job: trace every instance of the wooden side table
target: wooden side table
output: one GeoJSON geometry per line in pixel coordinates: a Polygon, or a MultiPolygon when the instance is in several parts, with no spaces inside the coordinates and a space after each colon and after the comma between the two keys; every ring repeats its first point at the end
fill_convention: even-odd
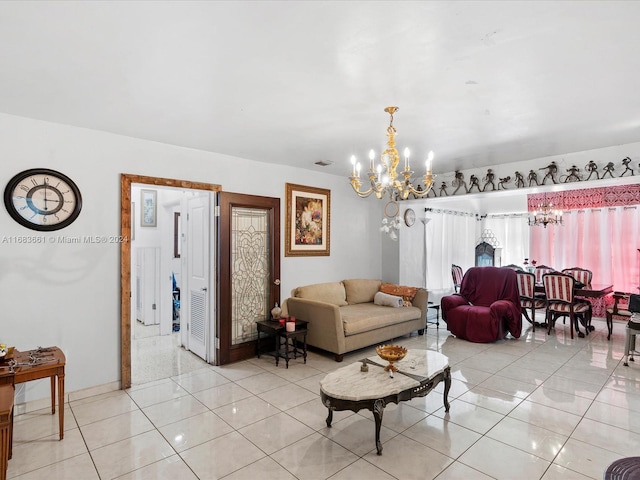
{"type": "Polygon", "coordinates": [[[275,342],[275,351],[268,353],[275,357],[277,367],[280,358],[284,358],[287,369],[290,358],[296,358],[300,354],[304,359],[304,363],[306,363],[307,354],[306,349],[306,339],[308,323],[307,321],[296,319],[295,324],[295,331],[291,332],[287,332],[285,326],[281,325],[275,321],[260,321],[256,322],[258,337],[256,343],[256,353],[258,358],[260,358],[260,345],[261,339],[265,336],[274,338],[275,342]]]}
{"type": "Polygon", "coordinates": [[[268,337],[272,338],[275,346],[273,351],[266,353],[270,355],[276,356],[277,344],[276,342],[277,332],[284,327],[279,325],[279,321],[270,321],[267,320],[263,321],[257,321],[256,326],[258,335],[256,343],[256,352],[257,358],[260,358],[261,351],[260,346],[261,342],[261,338],[268,337]]]}
{"type": "Polygon", "coordinates": [[[292,354],[294,359],[301,353],[302,356],[306,365],[307,352],[306,349],[306,338],[308,330],[308,322],[306,321],[296,319],[295,324],[295,330],[291,332],[286,331],[286,329],[282,327],[277,333],[278,342],[276,354],[276,367],[280,357],[285,360],[287,369],[292,354]],[[291,352],[289,349],[290,345],[292,348],[291,352]],[[282,354],[283,348],[284,345],[284,354],[282,354]],[[302,343],[302,348],[299,347],[302,343]]]}

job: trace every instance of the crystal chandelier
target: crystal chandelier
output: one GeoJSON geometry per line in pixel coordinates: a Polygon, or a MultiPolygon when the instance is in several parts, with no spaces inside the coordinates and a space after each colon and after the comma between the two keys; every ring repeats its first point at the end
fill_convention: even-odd
{"type": "Polygon", "coordinates": [[[545,194],[544,200],[542,204],[538,204],[533,213],[533,217],[529,217],[529,226],[543,226],[545,229],[548,224],[555,224],[562,225],[562,210],[558,209],[554,209],[552,203],[547,203],[545,194]]]}
{"type": "Polygon", "coordinates": [[[393,115],[399,108],[395,106],[390,106],[384,109],[390,116],[390,123],[387,129],[387,147],[381,154],[381,164],[375,165],[375,153],[372,149],[369,154],[370,166],[368,174],[370,185],[368,189],[363,191],[360,177],[361,165],[356,160],[355,156],[351,156],[352,173],[349,178],[352,186],[357,195],[364,198],[374,193],[379,200],[388,194],[390,200],[407,199],[411,193],[416,198],[421,198],[426,196],[432,188],[434,176],[432,172],[433,151],[429,152],[426,162],[426,172],[423,178],[425,187],[420,186],[414,187],[411,182],[411,178],[414,172],[410,168],[410,151],[406,147],[404,151],[404,168],[399,174],[396,170],[400,162],[400,157],[395,145],[395,139],[396,129],[393,125],[393,115]],[[384,165],[385,171],[381,171],[384,165]]]}

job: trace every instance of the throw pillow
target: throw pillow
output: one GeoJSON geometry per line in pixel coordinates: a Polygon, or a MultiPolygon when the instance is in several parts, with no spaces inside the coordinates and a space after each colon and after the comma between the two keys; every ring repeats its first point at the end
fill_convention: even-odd
{"type": "Polygon", "coordinates": [[[402,286],[388,283],[383,283],[380,288],[381,292],[393,295],[402,297],[404,301],[404,306],[412,306],[412,301],[418,291],[417,287],[402,286]]]}

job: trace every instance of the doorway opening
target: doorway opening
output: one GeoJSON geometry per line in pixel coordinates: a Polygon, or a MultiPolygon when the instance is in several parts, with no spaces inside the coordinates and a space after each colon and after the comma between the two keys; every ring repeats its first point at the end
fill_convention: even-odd
{"type": "MultiPolygon", "coordinates": [[[[121,237],[128,240],[121,243],[121,340],[121,389],[130,388],[132,381],[132,350],[131,346],[132,332],[132,264],[137,265],[132,256],[131,239],[139,225],[147,224],[152,225],[158,212],[159,204],[153,202],[153,195],[139,199],[147,207],[147,211],[141,210],[140,218],[135,218],[132,208],[132,202],[139,200],[132,197],[132,184],[139,184],[156,188],[169,187],[190,190],[198,190],[210,192],[220,192],[220,185],[137,175],[121,174],[121,237]]],[[[195,339],[205,342],[214,340],[202,336],[209,332],[200,328],[205,326],[202,322],[211,323],[207,310],[201,310],[201,301],[193,311],[197,327],[194,331],[201,336],[195,339]]],[[[189,247],[194,251],[201,250],[208,250],[208,246],[201,241],[197,241],[189,247]]],[[[186,313],[181,300],[179,316],[184,319],[186,315],[191,315],[188,306],[186,313]]],[[[153,263],[153,253],[147,252],[141,256],[147,259],[147,263],[153,263]]],[[[170,298],[165,299],[172,311],[176,304],[170,305],[175,299],[173,292],[170,298]]],[[[214,262],[208,261],[199,265],[210,265],[214,262]]],[[[175,324],[172,320],[169,328],[173,329],[175,324]]],[[[199,231],[200,234],[208,234],[208,231],[199,231]]],[[[137,300],[133,304],[138,307],[137,300]]],[[[153,317],[153,307],[150,313],[153,317]]],[[[191,330],[188,334],[192,338],[191,330]]],[[[181,297],[186,293],[181,292],[181,297]]],[[[187,323],[191,322],[190,316],[187,323]]],[[[205,214],[207,218],[211,215],[205,214]]]]}

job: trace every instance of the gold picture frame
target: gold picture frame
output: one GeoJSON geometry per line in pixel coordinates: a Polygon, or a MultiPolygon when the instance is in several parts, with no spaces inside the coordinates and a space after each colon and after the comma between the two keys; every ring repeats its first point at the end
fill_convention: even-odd
{"type": "Polygon", "coordinates": [[[285,234],[285,257],[298,256],[330,256],[330,208],[331,194],[330,190],[300,185],[286,183],[286,211],[285,234]]]}

